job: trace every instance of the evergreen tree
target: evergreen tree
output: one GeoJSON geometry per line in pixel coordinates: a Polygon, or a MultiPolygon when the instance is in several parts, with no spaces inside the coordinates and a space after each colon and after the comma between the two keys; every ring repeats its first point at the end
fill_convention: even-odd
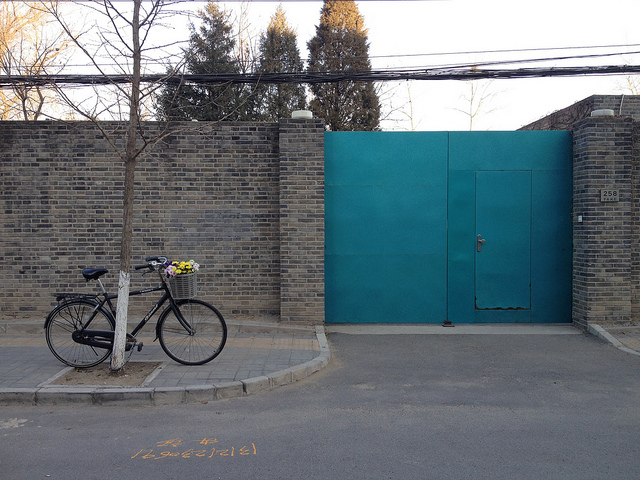
{"type": "MultiPolygon", "coordinates": [[[[367,31],[364,27],[364,21],[354,1],[332,0],[324,0],[319,25],[316,29],[316,34],[308,43],[310,54],[308,70],[312,72],[361,72],[372,70],[368,55],[369,47],[367,40],[367,31]]],[[[312,110],[317,117],[324,119],[328,127],[333,131],[378,130],[380,120],[380,103],[372,82],[341,81],[336,83],[311,84],[311,90],[314,96],[310,105],[312,110]]]]}
{"type": "MultiPolygon", "coordinates": [[[[251,116],[246,110],[246,90],[243,85],[224,84],[206,85],[195,85],[186,83],[178,87],[168,86],[163,89],[156,101],[158,116],[165,119],[180,120],[244,120],[251,116]]],[[[235,41],[232,35],[232,27],[227,13],[220,9],[214,0],[209,0],[204,9],[198,12],[202,24],[199,29],[192,25],[189,45],[184,52],[185,60],[185,72],[193,74],[224,73],[239,73],[240,67],[234,57],[235,41]]]]}
{"type": "MultiPolygon", "coordinates": [[[[279,5],[268,26],[267,30],[260,37],[260,63],[258,69],[260,73],[298,73],[303,71],[303,64],[297,44],[297,36],[295,32],[287,23],[282,5],[279,5]]],[[[259,85],[258,90],[261,101],[262,119],[269,121],[276,121],[281,118],[289,118],[292,111],[306,108],[306,98],[304,86],[296,84],[265,84],[259,85]]]]}

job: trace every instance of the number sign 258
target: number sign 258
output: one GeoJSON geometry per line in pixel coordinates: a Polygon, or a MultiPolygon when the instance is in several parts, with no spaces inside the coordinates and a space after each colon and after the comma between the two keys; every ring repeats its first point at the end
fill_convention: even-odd
{"type": "Polygon", "coordinates": [[[601,202],[615,202],[619,201],[619,192],[618,190],[608,189],[602,189],[601,192],[601,202]]]}

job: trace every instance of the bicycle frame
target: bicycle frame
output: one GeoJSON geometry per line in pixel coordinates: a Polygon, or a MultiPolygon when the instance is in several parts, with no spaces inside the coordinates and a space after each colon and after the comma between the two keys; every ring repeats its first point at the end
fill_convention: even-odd
{"type": "MultiPolygon", "coordinates": [[[[166,290],[166,286],[162,285],[156,287],[128,292],[130,297],[150,293],[156,291],[165,290],[163,296],[158,300],[156,302],[149,311],[132,331],[131,335],[135,337],[139,331],[143,328],[157,311],[169,300],[171,306],[174,312],[179,311],[170,295],[166,290]]],[[[99,305],[101,307],[107,304],[114,319],[116,318],[116,310],[111,300],[117,299],[118,295],[109,295],[103,290],[104,294],[103,299],[99,305]]],[[[99,283],[102,288],[102,284],[98,278],[99,283]]]]}
{"type": "MultiPolygon", "coordinates": [[[[184,317],[163,281],[162,285],[154,287],[129,292],[129,296],[136,296],[158,291],[164,290],[163,296],[158,299],[149,311],[137,325],[130,334],[127,334],[127,339],[135,340],[136,336],[140,331],[149,321],[153,316],[168,300],[171,308],[179,322],[191,336],[195,332],[184,317]]],[[[98,347],[107,348],[111,348],[114,338],[114,331],[93,330],[85,327],[81,330],[73,331],[72,338],[78,343],[98,347]]],[[[95,316],[95,312],[104,308],[105,304],[109,306],[109,312],[115,321],[116,315],[116,310],[111,300],[117,299],[118,295],[109,295],[103,285],[99,278],[96,278],[102,292],[94,297],[95,299],[102,298],[96,305],[94,313],[86,324],[89,326],[95,316]]],[[[154,341],[158,339],[159,333],[158,326],[156,326],[156,337],[154,341]]]]}

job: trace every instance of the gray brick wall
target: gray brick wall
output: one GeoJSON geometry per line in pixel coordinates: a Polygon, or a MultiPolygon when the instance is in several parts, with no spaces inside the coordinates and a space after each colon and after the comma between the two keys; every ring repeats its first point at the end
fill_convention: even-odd
{"type": "Polygon", "coordinates": [[[587,98],[561,110],[552,113],[547,116],[533,122],[520,128],[519,130],[572,130],[574,124],[581,120],[590,116],[591,112],[595,109],[594,104],[594,96],[587,98]]]}
{"type": "MultiPolygon", "coordinates": [[[[199,277],[200,297],[218,306],[227,318],[279,316],[283,305],[291,312],[281,316],[288,321],[322,322],[324,307],[323,258],[318,255],[317,245],[324,243],[322,211],[323,195],[323,153],[324,125],[319,120],[296,120],[275,124],[253,123],[185,123],[172,125],[173,133],[140,161],[136,173],[135,223],[133,264],[141,263],[146,255],[163,254],[171,258],[196,259],[204,266],[199,277]],[[300,267],[281,289],[281,276],[293,272],[287,265],[297,262],[300,267]],[[289,212],[295,212],[296,222],[289,221],[289,212]],[[317,182],[310,189],[306,178],[317,182]],[[302,273],[303,265],[315,265],[302,273]]],[[[105,283],[113,291],[117,278],[124,166],[94,126],[83,122],[64,124],[53,122],[1,122],[0,127],[0,152],[2,177],[0,250],[3,256],[0,316],[5,317],[44,317],[53,304],[52,293],[60,291],[93,291],[80,276],[81,267],[103,266],[112,271],[105,283]]],[[[132,274],[134,288],[153,284],[151,279],[132,274]]],[[[138,313],[150,297],[132,300],[132,311],[138,313]]],[[[158,124],[148,123],[149,136],[162,127],[158,124]]],[[[113,130],[121,127],[117,124],[104,124],[113,130]]]]}
{"type": "Polygon", "coordinates": [[[552,113],[545,117],[520,128],[520,130],[573,130],[575,124],[582,120],[591,116],[591,112],[595,110],[608,109],[613,110],[615,116],[622,117],[630,117],[637,121],[640,121],[640,96],[624,95],[592,95],[570,106],[552,113]]]}

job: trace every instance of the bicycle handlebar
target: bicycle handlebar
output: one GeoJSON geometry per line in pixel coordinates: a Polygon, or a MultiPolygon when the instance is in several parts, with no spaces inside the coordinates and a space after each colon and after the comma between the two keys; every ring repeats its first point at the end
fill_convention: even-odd
{"type": "Polygon", "coordinates": [[[158,257],[146,257],[145,260],[150,263],[143,265],[138,265],[133,268],[136,270],[147,269],[152,270],[156,267],[160,265],[160,266],[164,265],[167,261],[167,257],[156,256],[158,257]]]}
{"type": "Polygon", "coordinates": [[[148,262],[151,262],[151,264],[154,264],[154,262],[161,263],[163,264],[167,262],[167,258],[162,256],[150,256],[152,257],[147,257],[144,259],[148,262]]]}

